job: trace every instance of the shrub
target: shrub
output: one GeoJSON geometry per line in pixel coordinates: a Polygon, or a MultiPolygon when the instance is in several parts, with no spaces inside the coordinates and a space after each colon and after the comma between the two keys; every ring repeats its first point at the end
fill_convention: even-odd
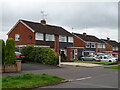
{"type": "Polygon", "coordinates": [[[61,61],[65,61],[66,59],[66,57],[63,51],[62,50],[60,56],[61,54],[61,61]]]}
{"type": "Polygon", "coordinates": [[[4,64],[5,58],[5,44],[4,40],[0,40],[2,41],[2,64],[4,64]]]}
{"type": "Polygon", "coordinates": [[[58,63],[58,57],[59,56],[55,55],[54,51],[49,48],[43,47],[34,47],[34,50],[31,52],[29,56],[30,60],[44,64],[55,65],[59,64],[58,63]]]}
{"type": "Polygon", "coordinates": [[[33,51],[34,47],[35,46],[25,46],[27,47],[23,47],[21,50],[22,55],[23,54],[27,57],[29,57],[29,54],[33,51]]]}
{"type": "Polygon", "coordinates": [[[16,59],[15,52],[15,43],[14,39],[10,38],[8,38],[6,42],[5,53],[5,64],[13,64],[16,59]]]}
{"type": "Polygon", "coordinates": [[[23,54],[28,56],[31,61],[41,63],[43,64],[56,65],[58,64],[58,57],[57,53],[56,55],[54,51],[49,48],[45,47],[41,47],[27,46],[28,47],[24,47],[21,52],[23,54]]]}

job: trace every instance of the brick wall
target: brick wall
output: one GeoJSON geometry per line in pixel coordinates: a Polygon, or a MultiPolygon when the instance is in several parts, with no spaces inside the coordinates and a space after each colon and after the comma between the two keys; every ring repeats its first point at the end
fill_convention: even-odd
{"type": "Polygon", "coordinates": [[[10,33],[8,36],[8,38],[12,38],[15,39],[15,34],[19,34],[20,36],[20,41],[15,41],[16,45],[22,45],[31,44],[35,44],[35,33],[30,30],[24,25],[20,22],[16,25],[16,26],[10,33]],[[29,35],[33,36],[32,37],[32,39],[29,38],[29,35]]]}

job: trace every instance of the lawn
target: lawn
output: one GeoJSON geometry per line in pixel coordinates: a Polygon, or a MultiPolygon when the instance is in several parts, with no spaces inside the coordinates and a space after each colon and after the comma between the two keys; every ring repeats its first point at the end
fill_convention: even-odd
{"type": "Polygon", "coordinates": [[[114,64],[118,62],[106,62],[94,61],[81,61],[75,60],[74,62],[86,63],[90,63],[99,64],[114,64]]]}
{"type": "Polygon", "coordinates": [[[120,69],[120,68],[119,64],[118,66],[113,66],[105,67],[103,68],[115,69],[120,69]]]}
{"type": "Polygon", "coordinates": [[[60,78],[56,76],[52,76],[45,74],[34,74],[28,73],[30,74],[25,74],[14,76],[10,76],[2,78],[2,88],[26,88],[33,87],[37,86],[44,85],[52,83],[56,83],[65,80],[62,78],[60,78]]]}

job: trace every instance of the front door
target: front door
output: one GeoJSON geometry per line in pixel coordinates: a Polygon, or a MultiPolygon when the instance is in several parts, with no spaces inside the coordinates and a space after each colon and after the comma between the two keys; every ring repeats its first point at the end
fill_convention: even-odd
{"type": "Polygon", "coordinates": [[[78,60],[80,60],[82,56],[82,53],[83,49],[78,48],[78,60]]]}
{"type": "Polygon", "coordinates": [[[72,53],[72,60],[76,59],[75,58],[75,52],[73,48],[72,53]]]}

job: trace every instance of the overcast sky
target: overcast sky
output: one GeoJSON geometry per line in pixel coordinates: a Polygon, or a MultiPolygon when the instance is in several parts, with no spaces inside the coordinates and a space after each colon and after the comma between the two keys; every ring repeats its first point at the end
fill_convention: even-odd
{"type": "MultiPolygon", "coordinates": [[[[19,19],[23,19],[32,21],[37,22],[41,22],[39,21],[43,18],[42,17],[41,11],[45,11],[47,14],[46,20],[47,24],[55,25],[60,26],[64,28],[70,32],[80,33],[81,35],[84,31],[85,32],[90,35],[94,35],[98,37],[98,38],[102,38],[107,39],[105,38],[110,37],[110,39],[117,40],[118,42],[118,3],[116,2],[68,2],[70,1],[64,2],[54,2],[56,1],[48,2],[43,2],[40,0],[3,0],[2,4],[1,8],[2,6],[2,25],[1,24],[0,27],[2,26],[2,30],[0,33],[2,33],[2,37],[5,41],[7,37],[7,32],[12,28],[19,19]]],[[[1,35],[0,37],[1,39],[1,35]]]]}

